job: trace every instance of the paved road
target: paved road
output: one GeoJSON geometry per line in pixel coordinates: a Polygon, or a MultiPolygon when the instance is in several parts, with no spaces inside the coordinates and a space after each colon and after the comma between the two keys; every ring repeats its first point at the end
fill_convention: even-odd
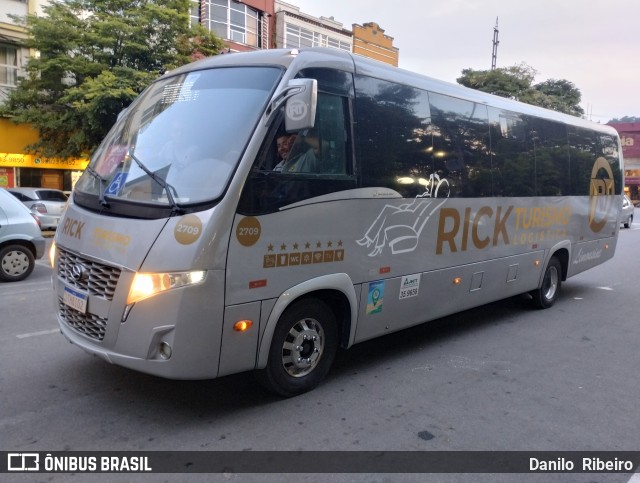
{"type": "MultiPolygon", "coordinates": [[[[640,224],[622,231],[615,259],[568,281],[556,306],[546,311],[530,310],[523,298],[513,298],[353,347],[340,355],[326,382],[312,393],[282,401],[257,388],[250,373],[209,381],[168,381],[111,366],[67,343],[57,330],[51,301],[50,270],[44,260],[39,261],[33,275],[23,282],[0,285],[0,369],[0,451],[213,450],[640,450],[640,387],[640,337],[638,280],[640,276],[640,224]]],[[[628,482],[632,475],[320,475],[228,475],[160,475],[139,481],[348,481],[361,482],[432,481],[532,481],[628,482]]],[[[129,477],[76,475],[75,481],[138,481],[129,477]]],[[[72,475],[23,476],[20,481],[68,481],[72,475]]]]}

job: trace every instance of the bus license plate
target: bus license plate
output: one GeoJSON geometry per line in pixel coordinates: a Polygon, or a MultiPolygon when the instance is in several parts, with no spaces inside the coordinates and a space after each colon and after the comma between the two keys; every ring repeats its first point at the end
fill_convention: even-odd
{"type": "Polygon", "coordinates": [[[83,314],[85,314],[87,309],[88,296],[87,295],[67,287],[65,286],[63,296],[63,301],[66,305],[83,314]]]}

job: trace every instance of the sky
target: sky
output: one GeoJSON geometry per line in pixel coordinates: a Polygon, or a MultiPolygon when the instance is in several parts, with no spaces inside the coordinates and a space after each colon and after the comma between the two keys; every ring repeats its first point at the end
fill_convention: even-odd
{"type": "Polygon", "coordinates": [[[302,12],[317,17],[332,17],[350,31],[352,24],[376,23],[394,40],[393,45],[399,49],[399,67],[454,83],[464,69],[487,70],[491,68],[494,28],[498,19],[499,41],[497,55],[497,67],[508,67],[523,63],[537,70],[536,83],[551,79],[571,81],[582,94],[581,105],[587,118],[600,123],[626,116],[640,116],[640,0],[415,0],[286,0],[290,4],[300,7],[302,12]]]}

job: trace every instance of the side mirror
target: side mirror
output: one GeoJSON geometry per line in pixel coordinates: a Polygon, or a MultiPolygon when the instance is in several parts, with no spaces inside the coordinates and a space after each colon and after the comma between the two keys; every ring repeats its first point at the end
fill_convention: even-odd
{"type": "Polygon", "coordinates": [[[285,107],[285,128],[287,132],[296,132],[314,127],[317,103],[317,80],[313,79],[293,79],[289,81],[287,88],[288,92],[285,107]]]}

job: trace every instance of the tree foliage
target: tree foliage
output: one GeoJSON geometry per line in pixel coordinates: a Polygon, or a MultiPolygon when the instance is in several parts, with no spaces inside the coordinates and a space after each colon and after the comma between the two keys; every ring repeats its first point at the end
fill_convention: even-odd
{"type": "Polygon", "coordinates": [[[625,116],[621,118],[616,118],[609,121],[611,123],[631,123],[640,122],[640,117],[636,116],[625,116]]]}
{"type": "Polygon", "coordinates": [[[26,75],[10,93],[8,101],[0,110],[0,115],[11,116],[16,123],[29,123],[39,131],[40,140],[26,149],[45,156],[58,157],[75,157],[92,152],[114,123],[119,112],[130,104],[135,97],[158,76],[166,71],[200,58],[217,54],[223,46],[222,41],[200,26],[189,28],[190,0],[59,0],[44,7],[45,16],[30,15],[16,20],[24,24],[30,36],[23,44],[37,54],[30,57],[26,65],[26,75]]]}
{"type": "Polygon", "coordinates": [[[467,87],[504,97],[569,114],[577,116],[584,115],[584,110],[578,105],[581,101],[581,94],[574,84],[564,79],[557,80],[551,79],[537,84],[533,84],[537,72],[531,67],[525,64],[519,64],[514,66],[492,70],[483,70],[463,69],[462,76],[457,79],[458,83],[467,87]]]}

